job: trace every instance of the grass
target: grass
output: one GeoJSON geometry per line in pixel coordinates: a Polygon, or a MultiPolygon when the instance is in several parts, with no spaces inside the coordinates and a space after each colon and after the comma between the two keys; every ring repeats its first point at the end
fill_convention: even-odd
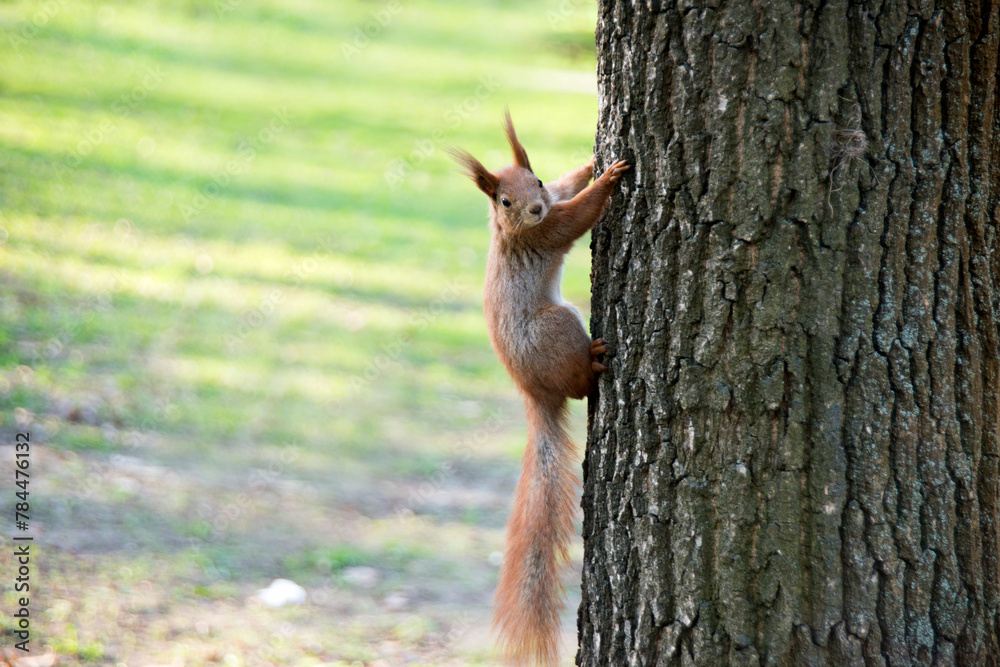
{"type": "MultiPolygon", "coordinates": [[[[548,180],[588,159],[596,118],[592,2],[353,1],[260,0],[34,3],[0,3],[0,436],[10,444],[18,430],[32,433],[31,521],[35,544],[32,646],[54,648],[63,664],[494,665],[488,621],[502,531],[525,437],[521,403],[489,347],[479,301],[488,237],[484,199],[445,156],[444,146],[463,146],[494,168],[510,162],[498,123],[507,104],[541,178],[548,180]],[[310,593],[305,605],[270,610],[253,597],[277,576],[294,579],[310,593]],[[349,576],[353,568],[374,568],[374,581],[349,576]]],[[[589,252],[583,240],[569,258],[562,292],[584,311],[589,298],[589,252]]],[[[0,616],[0,643],[11,643],[12,618],[0,616]]],[[[566,633],[572,637],[575,598],[571,578],[566,633]]],[[[13,582],[4,576],[4,609],[14,608],[13,582]]],[[[577,438],[583,435],[582,405],[574,411],[577,438]]],[[[2,461],[4,479],[12,479],[13,456],[2,461]]],[[[9,548],[0,560],[12,572],[9,548]]],[[[13,487],[2,504],[13,507],[13,487]]]]}

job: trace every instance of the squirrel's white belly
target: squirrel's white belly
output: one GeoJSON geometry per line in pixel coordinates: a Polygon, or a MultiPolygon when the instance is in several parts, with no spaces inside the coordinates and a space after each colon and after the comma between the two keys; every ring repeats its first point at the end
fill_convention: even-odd
{"type": "Polygon", "coordinates": [[[564,265],[560,265],[558,272],[555,273],[551,282],[548,286],[547,292],[552,302],[553,303],[567,308],[575,314],[585,332],[587,331],[587,327],[578,309],[572,304],[561,297],[561,281],[564,268],[564,265]]]}

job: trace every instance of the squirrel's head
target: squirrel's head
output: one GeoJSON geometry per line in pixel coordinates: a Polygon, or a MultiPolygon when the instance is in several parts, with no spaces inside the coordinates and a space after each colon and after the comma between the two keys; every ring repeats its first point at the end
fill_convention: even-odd
{"type": "Polygon", "coordinates": [[[451,154],[481,191],[491,199],[492,218],[505,232],[514,233],[533,227],[544,220],[554,202],[542,182],[533,172],[526,152],[516,135],[509,112],[505,112],[504,129],[513,152],[514,164],[494,173],[489,171],[473,155],[461,150],[449,150],[451,154]]]}

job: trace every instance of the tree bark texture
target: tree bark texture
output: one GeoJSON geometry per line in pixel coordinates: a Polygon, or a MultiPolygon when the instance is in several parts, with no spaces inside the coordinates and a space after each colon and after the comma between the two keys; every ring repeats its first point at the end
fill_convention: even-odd
{"type": "Polygon", "coordinates": [[[875,0],[650,2],[601,0],[597,35],[600,112],[597,145],[599,168],[620,157],[635,165],[593,236],[593,331],[612,347],[596,400],[592,398],[584,477],[584,562],[578,665],[1000,665],[1000,395],[1000,261],[996,249],[1000,175],[1000,120],[997,96],[998,8],[993,2],[875,0]]]}

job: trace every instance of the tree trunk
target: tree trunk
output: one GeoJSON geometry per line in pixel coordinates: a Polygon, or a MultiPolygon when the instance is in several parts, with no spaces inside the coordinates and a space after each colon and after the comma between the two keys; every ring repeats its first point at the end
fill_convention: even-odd
{"type": "Polygon", "coordinates": [[[1000,177],[1000,117],[997,97],[998,9],[992,2],[790,2],[779,0],[639,3],[601,0],[597,33],[600,110],[597,150],[600,168],[621,157],[634,164],[593,238],[593,331],[612,347],[596,400],[592,400],[584,477],[584,563],[578,665],[1000,665],[1000,395],[1000,261],[996,247],[1000,177]]]}

